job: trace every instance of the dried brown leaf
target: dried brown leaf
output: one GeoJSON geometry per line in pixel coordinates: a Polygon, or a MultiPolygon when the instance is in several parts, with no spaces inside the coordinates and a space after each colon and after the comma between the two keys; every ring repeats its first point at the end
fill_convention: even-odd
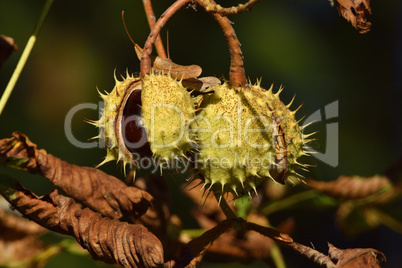
{"type": "Polygon", "coordinates": [[[223,16],[238,14],[251,9],[254,4],[260,0],[250,0],[244,4],[240,4],[236,6],[226,7],[226,8],[210,0],[198,0],[197,3],[202,3],[204,7],[207,12],[216,13],[217,13],[223,16]]]}
{"type": "Polygon", "coordinates": [[[147,209],[151,206],[153,199],[150,194],[135,187],[128,187],[120,180],[97,169],[89,167],[82,167],[68,163],[48,153],[43,149],[37,149],[37,146],[29,140],[27,136],[18,132],[14,132],[12,138],[0,140],[0,158],[26,158],[29,160],[18,168],[23,168],[32,173],[39,174],[49,179],[52,183],[60,188],[76,200],[82,202],[94,210],[99,212],[103,215],[114,219],[118,219],[124,216],[135,219],[145,213],[147,209]]]}
{"type": "Polygon", "coordinates": [[[362,34],[368,32],[372,24],[366,20],[366,15],[371,15],[370,0],[335,0],[338,9],[339,15],[345,19],[355,28],[362,34]]]}
{"type": "Polygon", "coordinates": [[[212,76],[207,76],[209,77],[193,78],[183,79],[182,82],[183,86],[191,90],[196,90],[201,92],[205,92],[209,91],[207,89],[216,85],[222,84],[221,83],[220,79],[217,78],[212,76]]]}
{"type": "MultiPolygon", "coordinates": [[[[164,59],[156,56],[150,55],[151,62],[153,70],[159,72],[170,73],[171,76],[176,79],[182,79],[195,78],[202,74],[202,68],[197,65],[193,65],[185,66],[177,64],[173,62],[169,59],[164,59]]],[[[139,60],[141,60],[143,50],[138,44],[134,44],[136,53],[139,60]]]]}
{"type": "Polygon", "coordinates": [[[306,184],[311,188],[324,193],[332,197],[339,199],[359,199],[364,198],[378,194],[387,189],[393,187],[387,177],[379,176],[374,176],[369,178],[356,176],[340,176],[337,180],[328,182],[324,181],[306,180],[306,184]]]}
{"type": "Polygon", "coordinates": [[[377,250],[370,248],[341,249],[336,248],[332,244],[328,243],[329,249],[329,255],[332,259],[337,261],[336,266],[338,268],[353,268],[368,267],[377,268],[384,267],[386,260],[385,255],[381,252],[377,250]]]}
{"type": "Polygon", "coordinates": [[[16,44],[14,43],[14,39],[10,37],[4,35],[0,35],[0,68],[1,68],[3,64],[8,58],[11,54],[13,52],[18,50],[18,48],[16,44]]]}
{"type": "Polygon", "coordinates": [[[160,267],[163,263],[163,249],[159,240],[143,226],[139,224],[131,224],[103,217],[87,208],[82,209],[80,204],[77,203],[71,198],[60,195],[56,190],[40,198],[33,193],[17,184],[12,188],[2,192],[13,207],[26,217],[38,223],[44,227],[62,234],[73,236],[81,246],[87,250],[91,254],[94,259],[101,260],[107,263],[118,263],[124,267],[160,267]]]}

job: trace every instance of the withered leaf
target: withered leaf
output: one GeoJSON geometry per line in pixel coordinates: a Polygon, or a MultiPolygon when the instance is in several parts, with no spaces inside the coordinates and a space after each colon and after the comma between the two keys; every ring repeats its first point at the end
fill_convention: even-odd
{"type": "MultiPolygon", "coordinates": [[[[154,71],[163,72],[167,74],[168,72],[174,78],[179,80],[182,79],[195,78],[201,75],[202,71],[201,67],[197,65],[193,65],[185,66],[177,64],[173,62],[169,59],[163,59],[156,56],[150,55],[152,67],[154,71]]],[[[136,53],[139,60],[141,60],[143,50],[138,44],[134,44],[136,53]]]]}
{"type": "MultiPolygon", "coordinates": [[[[333,181],[324,181],[306,180],[306,184],[311,188],[317,190],[337,199],[349,199],[347,200],[365,198],[371,196],[375,194],[379,194],[388,189],[389,195],[387,193],[386,197],[392,196],[393,189],[391,184],[387,177],[379,176],[368,177],[370,178],[355,176],[340,176],[337,180],[333,181]]],[[[383,201],[387,200],[377,199],[376,202],[383,201]]]]}
{"type": "Polygon", "coordinates": [[[12,138],[0,140],[0,159],[7,164],[7,159],[13,159],[15,165],[15,158],[24,158],[28,161],[23,161],[19,167],[31,173],[39,174],[47,178],[55,185],[59,187],[69,195],[75,199],[85,204],[94,210],[99,212],[103,215],[114,219],[118,219],[125,216],[134,220],[146,212],[146,211],[152,204],[153,199],[150,194],[135,187],[126,186],[124,182],[95,168],[87,167],[82,167],[68,163],[48,153],[43,149],[38,149],[36,145],[29,140],[27,136],[18,132],[14,132],[12,138]]]}
{"type": "Polygon", "coordinates": [[[355,268],[366,267],[379,268],[384,267],[386,260],[385,255],[381,252],[377,250],[370,248],[341,249],[336,248],[336,247],[329,243],[328,242],[329,250],[329,255],[333,260],[337,260],[336,267],[339,268],[355,268]]]}
{"type": "Polygon", "coordinates": [[[87,208],[82,209],[80,204],[77,203],[71,198],[60,195],[56,190],[40,198],[30,191],[24,188],[16,182],[12,188],[7,188],[4,184],[13,185],[10,181],[6,182],[2,181],[3,186],[0,187],[0,192],[10,203],[17,210],[26,217],[38,223],[44,227],[62,234],[73,236],[81,246],[87,250],[94,259],[101,260],[107,263],[118,263],[124,267],[160,267],[163,263],[163,248],[161,242],[150,232],[143,226],[139,224],[131,224],[108,218],[105,218],[87,208]]]}
{"type": "Polygon", "coordinates": [[[340,17],[341,16],[349,22],[355,28],[362,34],[369,31],[372,24],[366,20],[366,15],[371,15],[370,0],[334,0],[337,6],[340,17]]]}
{"type": "Polygon", "coordinates": [[[183,79],[182,82],[183,86],[191,90],[196,90],[202,92],[207,92],[210,87],[221,84],[221,80],[217,78],[212,76],[207,76],[209,77],[193,78],[183,79]]]}

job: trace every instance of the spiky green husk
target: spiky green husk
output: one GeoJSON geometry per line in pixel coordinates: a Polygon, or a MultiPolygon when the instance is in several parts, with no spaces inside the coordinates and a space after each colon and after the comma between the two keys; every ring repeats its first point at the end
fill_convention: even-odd
{"type": "Polygon", "coordinates": [[[197,168],[205,181],[204,187],[215,192],[225,193],[230,191],[236,195],[256,191],[256,186],[266,179],[270,178],[282,182],[281,179],[277,179],[278,173],[291,173],[298,157],[304,154],[303,148],[303,136],[294,116],[295,111],[291,111],[279,99],[279,93],[273,94],[271,89],[267,91],[258,85],[242,88],[234,88],[227,84],[212,87],[214,93],[205,97],[201,105],[201,111],[192,125],[193,130],[197,132],[197,137],[199,145],[199,153],[197,161],[197,168]],[[278,131],[284,134],[285,148],[278,147],[278,131]],[[278,155],[291,155],[287,158],[279,159],[278,155]]]}
{"type": "Polygon", "coordinates": [[[170,159],[177,159],[185,156],[188,151],[192,149],[193,137],[191,132],[189,132],[189,125],[195,114],[194,104],[190,94],[180,82],[168,75],[150,73],[143,78],[143,84],[141,97],[142,103],[142,113],[144,125],[150,146],[155,158],[167,161],[170,159]]]}
{"type": "Polygon", "coordinates": [[[99,135],[93,138],[98,138],[102,143],[103,141],[107,151],[105,159],[96,167],[98,167],[110,161],[121,161],[125,167],[128,164],[135,164],[132,159],[132,155],[125,146],[122,136],[120,124],[122,117],[122,109],[124,108],[125,100],[133,90],[141,90],[141,78],[131,76],[127,73],[125,78],[121,82],[115,77],[115,85],[111,93],[103,94],[98,90],[98,92],[104,102],[104,106],[101,112],[101,118],[97,121],[88,121],[99,128],[99,135]]]}
{"type": "MultiPolygon", "coordinates": [[[[264,113],[264,109],[272,112],[272,118],[276,121],[273,121],[273,135],[279,135],[278,130],[275,126],[279,126],[281,128],[284,138],[286,148],[280,148],[280,150],[286,150],[282,153],[286,153],[287,161],[287,172],[292,173],[299,167],[304,165],[298,163],[297,159],[304,155],[308,155],[304,148],[304,144],[308,142],[306,139],[309,135],[302,135],[302,129],[295,117],[296,113],[300,108],[300,106],[295,110],[291,110],[289,109],[294,99],[287,105],[286,105],[281,101],[279,96],[283,89],[282,87],[274,94],[272,90],[273,86],[272,85],[268,91],[259,86],[261,85],[257,84],[244,89],[244,95],[259,115],[264,113]]],[[[277,150],[277,154],[282,152],[277,150]]]]}

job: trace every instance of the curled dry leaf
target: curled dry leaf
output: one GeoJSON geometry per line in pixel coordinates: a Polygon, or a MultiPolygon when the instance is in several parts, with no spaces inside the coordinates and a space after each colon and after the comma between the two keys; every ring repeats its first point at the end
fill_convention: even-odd
{"type": "Polygon", "coordinates": [[[370,0],[334,0],[337,6],[340,17],[341,16],[349,22],[355,28],[362,34],[369,31],[372,24],[366,20],[366,15],[371,15],[370,0]]]}
{"type": "Polygon", "coordinates": [[[380,268],[385,266],[386,259],[383,253],[377,250],[370,248],[341,249],[339,249],[332,245],[333,244],[328,243],[329,249],[329,255],[332,259],[337,261],[336,266],[338,268],[354,268],[365,267],[380,268]]]}
{"type": "Polygon", "coordinates": [[[36,145],[29,140],[27,136],[18,132],[14,132],[12,138],[0,140],[0,160],[8,165],[7,159],[23,158],[27,160],[15,168],[21,168],[35,174],[39,174],[49,179],[55,185],[59,187],[69,195],[78,201],[82,202],[94,210],[99,212],[103,215],[114,219],[118,219],[125,216],[134,220],[145,213],[148,208],[152,205],[153,198],[150,194],[135,187],[128,187],[120,180],[101,171],[101,170],[89,167],[82,167],[70,164],[48,153],[43,149],[38,149],[36,145]]]}
{"type": "Polygon", "coordinates": [[[221,84],[221,80],[217,78],[212,76],[207,76],[209,77],[193,78],[183,79],[182,82],[183,86],[190,90],[196,90],[202,92],[208,92],[208,88],[221,84]]]}
{"type": "MultiPolygon", "coordinates": [[[[177,64],[173,62],[169,59],[164,59],[156,56],[150,55],[151,63],[153,70],[166,73],[170,73],[171,77],[179,80],[182,79],[195,78],[202,74],[202,69],[200,66],[196,65],[185,66],[177,64]]],[[[141,59],[143,50],[138,44],[134,43],[136,54],[140,61],[141,59]]]]}
{"type": "Polygon", "coordinates": [[[0,193],[9,201],[11,205],[26,217],[38,223],[44,227],[62,234],[73,236],[81,246],[87,250],[94,259],[101,260],[107,263],[118,263],[124,267],[157,267],[163,265],[163,249],[159,240],[143,226],[139,224],[131,224],[103,217],[87,208],[82,209],[80,204],[76,203],[73,199],[58,194],[57,190],[52,191],[51,193],[40,198],[33,193],[14,182],[8,182],[9,187],[0,186],[0,193]]]}
{"type": "Polygon", "coordinates": [[[244,4],[240,4],[236,6],[226,7],[227,8],[220,6],[222,5],[217,4],[213,1],[209,0],[198,0],[198,3],[202,3],[204,6],[206,11],[212,13],[217,13],[223,16],[238,14],[251,9],[254,4],[260,0],[250,0],[244,4]]]}
{"type": "MultiPolygon", "coordinates": [[[[337,180],[328,182],[322,181],[306,180],[306,184],[311,188],[324,193],[332,197],[339,199],[359,199],[368,197],[382,192],[387,190],[387,192],[392,193],[392,185],[387,177],[379,176],[375,176],[368,178],[356,176],[340,176],[337,180]]],[[[387,194],[386,197],[392,196],[387,194]]],[[[385,202],[387,200],[381,200],[385,202]]]]}

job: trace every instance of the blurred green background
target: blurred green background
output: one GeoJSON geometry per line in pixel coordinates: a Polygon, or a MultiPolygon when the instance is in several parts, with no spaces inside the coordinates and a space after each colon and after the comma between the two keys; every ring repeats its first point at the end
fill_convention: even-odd
{"type": "MultiPolygon", "coordinates": [[[[373,14],[369,19],[373,25],[369,33],[361,35],[339,16],[337,10],[324,0],[286,1],[261,0],[250,12],[231,17],[243,50],[246,73],[252,82],[262,77],[262,85],[267,88],[273,83],[276,90],[281,85],[286,86],[281,98],[287,103],[296,93],[295,107],[304,102],[298,117],[311,114],[335,101],[339,102],[339,116],[328,123],[339,123],[339,164],[334,167],[315,159],[311,161],[318,166],[312,169],[310,176],[319,180],[332,180],[343,174],[369,176],[382,173],[401,156],[402,110],[402,2],[396,0],[371,2],[373,14]]],[[[114,85],[113,71],[119,76],[127,71],[134,73],[139,72],[139,62],[122,24],[121,11],[125,11],[126,24],[133,39],[143,46],[149,31],[141,0],[94,1],[55,0],[32,54],[0,119],[0,138],[10,137],[15,129],[24,133],[41,148],[71,163],[92,167],[102,161],[105,152],[100,148],[86,149],[74,147],[66,137],[64,127],[66,115],[75,105],[82,103],[98,104],[99,98],[96,89],[110,91],[114,85]]],[[[229,56],[226,43],[215,21],[201,9],[196,12],[190,8],[181,11],[168,22],[170,55],[173,61],[180,64],[199,64],[203,69],[203,76],[213,75],[228,78],[229,56]]],[[[388,259],[387,267],[400,267],[402,235],[383,227],[351,240],[342,237],[335,225],[333,213],[318,213],[305,216],[295,216],[298,242],[312,244],[319,250],[326,253],[326,240],[338,247],[372,247],[384,252],[388,259]]],[[[14,38],[20,49],[9,58],[0,71],[0,94],[4,89],[39,16],[44,1],[0,0],[0,33],[14,38]]],[[[83,122],[85,118],[97,119],[99,111],[87,109],[75,114],[72,121],[72,130],[76,139],[84,142],[97,134],[97,129],[83,122]]],[[[52,259],[46,267],[107,267],[86,258],[64,254],[52,259]]],[[[23,184],[40,194],[46,194],[52,187],[45,179],[0,168],[0,172],[10,174],[22,180],[23,184]]],[[[170,185],[173,191],[172,212],[180,215],[189,228],[195,228],[195,221],[188,218],[190,205],[183,206],[182,198],[174,187],[181,185],[182,180],[172,180],[170,185]]],[[[326,152],[326,120],[309,126],[308,131],[319,131],[314,147],[317,151],[326,152]]],[[[311,264],[290,252],[284,251],[289,267],[307,267],[311,264]]],[[[121,169],[112,162],[101,168],[107,172],[123,178],[121,169]]],[[[159,15],[174,1],[154,1],[155,15],[159,15]]],[[[255,262],[253,267],[266,267],[261,262],[255,262]]],[[[235,2],[219,1],[224,7],[235,2]]],[[[162,38],[166,45],[166,29],[162,38]]]]}

